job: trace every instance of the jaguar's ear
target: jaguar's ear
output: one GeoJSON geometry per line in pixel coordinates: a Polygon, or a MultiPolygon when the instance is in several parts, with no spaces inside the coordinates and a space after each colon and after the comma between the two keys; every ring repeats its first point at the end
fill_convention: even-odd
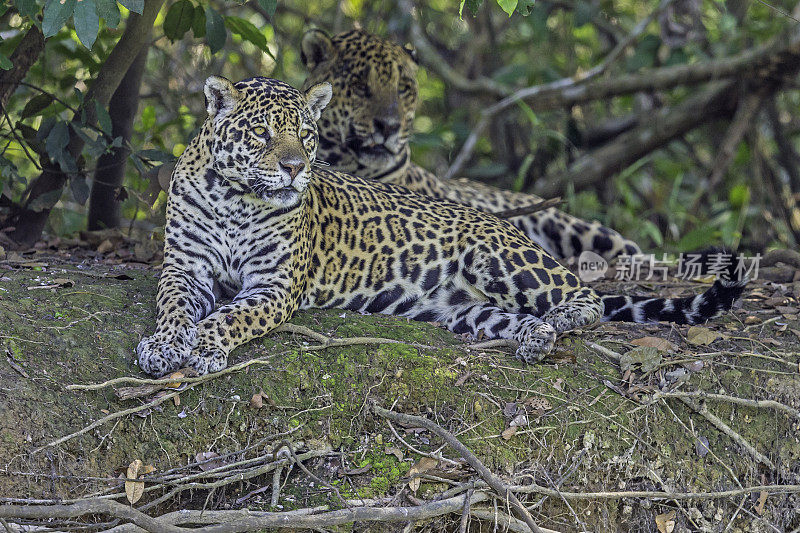
{"type": "Polygon", "coordinates": [[[313,29],[306,32],[303,37],[301,43],[301,60],[309,71],[313,71],[319,64],[331,58],[334,54],[334,46],[328,34],[321,30],[317,29],[313,29]]]}
{"type": "Polygon", "coordinates": [[[328,104],[332,97],[332,89],[330,83],[324,82],[312,86],[304,93],[310,110],[315,121],[319,119],[323,110],[328,104]]]}
{"type": "Polygon", "coordinates": [[[235,88],[233,83],[224,77],[212,76],[206,79],[204,90],[206,101],[207,111],[210,117],[221,117],[231,112],[234,108],[240,96],[240,92],[235,88]]]}
{"type": "Polygon", "coordinates": [[[408,43],[403,46],[403,49],[409,56],[415,64],[419,64],[418,54],[416,48],[412,44],[408,43]]]}

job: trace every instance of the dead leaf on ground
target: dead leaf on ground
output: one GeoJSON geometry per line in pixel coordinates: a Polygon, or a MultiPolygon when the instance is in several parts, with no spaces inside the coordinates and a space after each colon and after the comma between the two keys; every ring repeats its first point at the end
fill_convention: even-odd
{"type": "Polygon", "coordinates": [[[677,347],[671,342],[669,340],[657,337],[644,337],[631,341],[631,344],[643,347],[651,347],[661,351],[669,352],[673,352],[677,351],[677,347]]]}
{"type": "Polygon", "coordinates": [[[649,346],[641,346],[628,351],[620,357],[619,363],[621,371],[624,373],[630,371],[635,364],[640,365],[643,372],[649,372],[656,369],[662,360],[662,356],[660,350],[649,346]]]}
{"type": "Polygon", "coordinates": [[[510,440],[517,432],[518,430],[518,426],[514,425],[516,426],[511,426],[505,429],[501,434],[502,438],[506,440],[510,440]]]}
{"type": "Polygon", "coordinates": [[[399,461],[403,461],[404,457],[403,451],[399,449],[399,448],[391,446],[387,446],[384,451],[387,455],[394,455],[398,460],[399,461]]]}
{"type": "Polygon", "coordinates": [[[538,397],[529,397],[523,401],[526,408],[535,411],[546,411],[552,409],[552,404],[546,398],[538,397]]]}
{"type": "Polygon", "coordinates": [[[417,463],[410,468],[408,474],[411,478],[407,485],[412,492],[416,492],[419,487],[421,480],[419,475],[435,468],[438,464],[438,460],[430,457],[422,457],[417,463]]]}
{"type": "Polygon", "coordinates": [[[691,326],[687,333],[687,340],[690,344],[697,345],[708,345],[721,337],[720,334],[708,328],[697,326],[691,326]]]}
{"type": "Polygon", "coordinates": [[[763,516],[765,504],[769,494],[765,491],[761,491],[758,499],[756,504],[754,508],[755,512],[760,516],[763,516]]]}
{"type": "Polygon", "coordinates": [[[260,409],[266,405],[268,407],[275,407],[276,403],[262,390],[252,396],[250,402],[250,406],[256,409],[260,409]]]}
{"type": "MultiPolygon", "coordinates": [[[[125,481],[125,491],[127,499],[131,504],[135,504],[142,496],[144,491],[144,482],[136,481],[125,481]]],[[[143,469],[143,462],[139,459],[135,459],[127,468],[126,476],[129,480],[138,478],[143,469]]]]}
{"type": "Polygon", "coordinates": [[[75,281],[65,278],[56,278],[49,282],[41,285],[35,286],[31,286],[27,287],[27,290],[46,289],[51,289],[64,288],[71,287],[75,285],[75,281]]]}
{"type": "Polygon", "coordinates": [[[656,515],[655,519],[656,525],[658,529],[659,533],[672,533],[675,527],[675,521],[676,511],[671,511],[668,513],[656,515]]]}
{"type": "Polygon", "coordinates": [[[195,461],[202,464],[198,465],[201,470],[205,472],[211,470],[224,466],[225,463],[221,459],[217,460],[213,460],[219,457],[218,453],[211,451],[206,452],[200,452],[195,455],[195,461]]]}
{"type": "Polygon", "coordinates": [[[710,452],[710,447],[708,439],[703,436],[701,436],[696,439],[695,444],[696,453],[702,458],[710,452]]]}
{"type": "Polygon", "coordinates": [[[516,402],[507,402],[504,406],[503,411],[503,415],[507,418],[511,418],[516,414],[518,410],[518,406],[516,402]]]}

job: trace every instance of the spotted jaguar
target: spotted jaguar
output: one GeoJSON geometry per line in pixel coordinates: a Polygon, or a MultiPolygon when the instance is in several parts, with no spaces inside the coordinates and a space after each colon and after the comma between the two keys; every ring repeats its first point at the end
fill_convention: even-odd
{"type": "Polygon", "coordinates": [[[156,331],[137,345],[139,366],[157,377],[187,364],[203,374],[224,368],[231,349],[267,333],[292,317],[296,309],[339,308],[361,312],[391,314],[441,323],[454,332],[518,341],[517,356],[526,363],[537,362],[552,349],[557,334],[602,320],[702,322],[728,309],[742,291],[742,283],[718,279],[704,294],[675,299],[598,295],[512,224],[467,206],[410,192],[405,187],[335,172],[317,164],[319,137],[316,122],[332,95],[331,85],[321,82],[301,92],[278,80],[258,77],[234,83],[220,77],[209,77],[205,84],[208,118],[179,159],[172,177],[166,217],[164,263],[158,286],[156,331]]]}
{"type": "MultiPolygon", "coordinates": [[[[333,85],[333,98],[319,121],[320,143],[318,158],[339,170],[361,177],[404,186],[419,193],[468,205],[486,212],[496,213],[532,205],[542,200],[537,196],[500,189],[475,181],[464,179],[444,180],[410,161],[409,137],[412,127],[418,95],[416,78],[417,64],[416,53],[410,45],[403,47],[360,30],[354,30],[331,37],[316,28],[306,33],[302,41],[302,58],[310,73],[304,87],[325,81],[333,85]]],[[[637,244],[595,221],[585,221],[553,208],[511,218],[511,222],[530,238],[556,258],[563,259],[579,256],[585,249],[594,252],[609,260],[623,254],[632,255],[642,252],[637,244]]]]}

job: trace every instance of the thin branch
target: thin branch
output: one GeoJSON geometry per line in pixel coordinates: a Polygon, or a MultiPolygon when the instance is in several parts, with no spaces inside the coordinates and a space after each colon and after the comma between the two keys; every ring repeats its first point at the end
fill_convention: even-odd
{"type": "Polygon", "coordinates": [[[649,69],[636,73],[592,80],[586,76],[597,71],[593,68],[585,74],[578,74],[548,83],[521,89],[483,111],[478,124],[471,132],[445,176],[449,178],[461,171],[471,155],[479,138],[488,125],[491,118],[523,100],[536,111],[565,107],[637,92],[672,88],[683,85],[693,85],[728,78],[751,78],[757,81],[762,79],[769,73],[779,74],[788,78],[800,56],[800,26],[794,26],[766,44],[730,57],[692,64],[649,69]]]}
{"type": "MultiPolygon", "coordinates": [[[[381,522],[403,522],[423,520],[452,513],[461,513],[465,500],[461,495],[447,499],[429,502],[414,507],[360,507],[310,514],[305,514],[299,511],[280,513],[250,511],[243,517],[203,528],[203,533],[235,533],[270,528],[323,528],[360,521],[381,522]]],[[[100,514],[132,522],[137,528],[125,527],[113,531],[146,531],[158,533],[195,533],[197,529],[179,527],[173,524],[192,524],[198,512],[182,512],[170,513],[170,521],[153,518],[127,505],[112,501],[93,499],[69,505],[42,506],[38,505],[23,506],[17,505],[0,505],[0,518],[48,519],[53,518],[69,518],[92,514],[100,514]]],[[[475,492],[470,501],[472,505],[489,500],[487,492],[475,492]]],[[[240,517],[243,511],[205,511],[221,521],[229,513],[237,513],[240,517]]]]}
{"type": "Polygon", "coordinates": [[[657,400],[661,398],[694,398],[702,400],[712,400],[721,401],[754,408],[766,408],[780,410],[795,418],[800,419],[800,411],[782,403],[772,400],[756,400],[741,398],[723,394],[708,393],[701,391],[686,392],[678,391],[672,392],[657,392],[653,394],[652,399],[657,400]]]}
{"type": "Polygon", "coordinates": [[[701,202],[708,196],[709,192],[716,189],[733,161],[737,147],[749,129],[755,126],[755,117],[759,111],[767,93],[764,87],[757,91],[746,95],[739,103],[732,121],[718,150],[706,186],[702,188],[701,192],[696,198],[688,212],[693,213],[697,211],[701,202]]]}
{"type": "Polygon", "coordinates": [[[690,398],[679,396],[678,399],[694,411],[702,416],[720,431],[729,437],[741,447],[755,459],[765,465],[774,470],[775,466],[771,460],[756,450],[750,443],[718,417],[709,411],[705,402],[697,402],[690,398]]]}
{"type": "Polygon", "coordinates": [[[102,418],[75,432],[55,440],[49,443],[34,449],[31,453],[35,454],[47,448],[61,444],[76,437],[84,434],[110,421],[154,407],[180,394],[183,390],[169,393],[162,396],[140,406],[113,413],[102,418]]]}
{"type": "Polygon", "coordinates": [[[483,465],[477,457],[463,444],[457,438],[437,424],[426,418],[418,416],[405,414],[387,410],[377,405],[372,405],[372,411],[382,417],[409,426],[418,426],[423,427],[442,438],[462,456],[465,460],[486,482],[500,497],[505,498],[522,518],[533,533],[541,533],[541,529],[537,525],[527,508],[523,505],[504,482],[483,465]]]}

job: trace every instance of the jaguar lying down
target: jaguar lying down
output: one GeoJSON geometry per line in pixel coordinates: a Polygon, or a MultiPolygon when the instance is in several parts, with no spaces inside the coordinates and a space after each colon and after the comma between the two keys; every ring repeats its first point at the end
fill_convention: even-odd
{"type": "Polygon", "coordinates": [[[203,374],[225,368],[229,351],[287,321],[297,309],[320,307],[400,315],[419,320],[439,320],[452,331],[518,340],[517,356],[527,363],[535,363],[551,350],[557,334],[602,320],[702,322],[728,309],[743,290],[743,283],[720,280],[702,295],[676,299],[598,295],[511,224],[466,206],[411,193],[407,189],[315,167],[318,139],[315,121],[332,96],[329,83],[314,85],[303,93],[277,80],[256,77],[235,84],[216,76],[205,82],[208,118],[179,160],[173,175],[167,213],[165,260],[158,288],[156,332],[139,343],[137,351],[142,370],[160,376],[187,364],[203,374]],[[214,309],[219,297],[234,294],[232,301],[214,309]]]}
{"type": "MultiPolygon", "coordinates": [[[[318,122],[320,141],[318,158],[339,170],[362,177],[404,186],[418,193],[467,205],[483,211],[493,213],[528,206],[542,200],[537,196],[495,188],[477,181],[462,179],[444,180],[411,161],[409,141],[418,98],[416,53],[409,46],[403,47],[360,30],[353,30],[331,37],[316,28],[306,33],[302,41],[302,59],[310,71],[304,87],[327,81],[333,86],[333,96],[318,122]]],[[[584,251],[592,251],[610,261],[622,254],[633,255],[642,252],[637,244],[598,222],[583,220],[554,208],[514,217],[509,220],[532,240],[557,259],[576,257],[584,251]]]]}

